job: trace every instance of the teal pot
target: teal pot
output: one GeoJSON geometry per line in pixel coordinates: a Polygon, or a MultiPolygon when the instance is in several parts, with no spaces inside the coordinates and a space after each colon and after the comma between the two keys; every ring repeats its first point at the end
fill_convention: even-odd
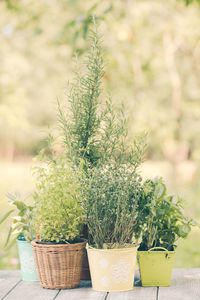
{"type": "Polygon", "coordinates": [[[34,259],[31,243],[21,239],[17,239],[18,251],[19,255],[20,263],[22,278],[23,281],[38,281],[38,278],[35,264],[34,259]]]}

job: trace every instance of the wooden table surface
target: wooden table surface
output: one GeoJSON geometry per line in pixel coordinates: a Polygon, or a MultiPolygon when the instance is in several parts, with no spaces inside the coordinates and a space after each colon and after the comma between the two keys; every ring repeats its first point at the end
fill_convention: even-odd
{"type": "Polygon", "coordinates": [[[200,300],[200,268],[196,268],[194,269],[174,269],[173,272],[171,286],[169,287],[141,287],[138,270],[136,271],[135,278],[135,286],[132,291],[115,293],[97,292],[92,290],[90,281],[82,281],[78,288],[67,290],[55,290],[43,289],[38,282],[26,282],[21,280],[20,271],[0,271],[0,299],[13,300],[90,300],[154,300],[200,300]]]}

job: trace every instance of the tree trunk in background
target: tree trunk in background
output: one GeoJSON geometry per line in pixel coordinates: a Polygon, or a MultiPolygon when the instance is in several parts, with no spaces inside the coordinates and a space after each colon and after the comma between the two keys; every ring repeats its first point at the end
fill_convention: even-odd
{"type": "Polygon", "coordinates": [[[174,151],[168,155],[168,160],[169,158],[171,162],[173,167],[173,177],[175,184],[177,177],[177,169],[180,162],[186,160],[188,157],[188,144],[184,141],[182,141],[181,131],[182,109],[181,105],[182,99],[182,84],[181,80],[176,64],[175,59],[175,55],[177,50],[179,46],[173,39],[169,33],[166,33],[163,38],[163,44],[164,48],[166,65],[170,78],[172,89],[172,105],[173,117],[175,121],[176,126],[174,132],[174,136],[175,144],[174,151]]]}

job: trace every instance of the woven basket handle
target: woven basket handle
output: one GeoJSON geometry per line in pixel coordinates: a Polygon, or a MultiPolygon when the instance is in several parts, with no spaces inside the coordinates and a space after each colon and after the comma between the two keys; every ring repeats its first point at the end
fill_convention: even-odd
{"type": "Polygon", "coordinates": [[[150,252],[155,249],[159,249],[163,250],[167,252],[167,257],[169,254],[169,252],[166,248],[162,247],[154,247],[148,250],[148,252],[150,252]]]}

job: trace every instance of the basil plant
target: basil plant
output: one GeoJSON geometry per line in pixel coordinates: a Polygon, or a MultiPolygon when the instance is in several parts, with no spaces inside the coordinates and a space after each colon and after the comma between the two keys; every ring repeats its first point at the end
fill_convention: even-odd
{"type": "Polygon", "coordinates": [[[153,247],[163,247],[172,252],[175,249],[178,239],[187,237],[191,230],[191,228],[194,224],[193,220],[186,216],[185,215],[183,209],[183,199],[177,196],[167,195],[167,191],[166,186],[163,182],[162,178],[157,178],[154,180],[148,180],[144,182],[143,187],[143,198],[145,205],[143,209],[143,215],[142,215],[144,227],[143,228],[142,241],[139,250],[144,251],[148,250],[153,247]]]}

